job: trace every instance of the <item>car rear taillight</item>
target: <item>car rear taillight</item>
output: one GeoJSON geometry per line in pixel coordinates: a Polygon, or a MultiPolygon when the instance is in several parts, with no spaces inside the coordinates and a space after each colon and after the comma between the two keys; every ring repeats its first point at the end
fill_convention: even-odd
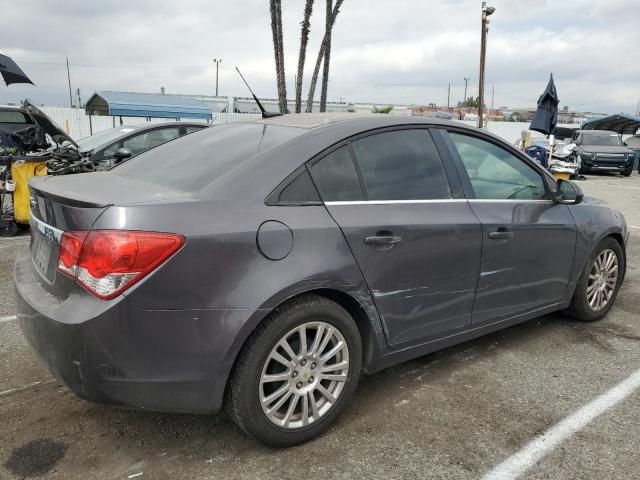
{"type": "Polygon", "coordinates": [[[177,234],[139,231],[97,230],[96,231],[64,232],[60,241],[58,267],[58,271],[70,277],[96,297],[103,299],[110,299],[117,296],[147,275],[171,256],[184,244],[184,237],[177,234]]]}

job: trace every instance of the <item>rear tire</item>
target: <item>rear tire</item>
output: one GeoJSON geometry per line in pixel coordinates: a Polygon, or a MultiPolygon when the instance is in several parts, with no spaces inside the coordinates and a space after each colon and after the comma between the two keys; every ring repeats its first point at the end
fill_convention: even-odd
{"type": "Polygon", "coordinates": [[[566,313],[580,321],[591,322],[603,318],[611,308],[615,301],[624,276],[626,267],[623,251],[619,243],[613,237],[608,237],[601,241],[587,261],[579,279],[570,305],[566,313]],[[615,263],[607,265],[610,261],[615,263]],[[615,284],[611,284],[615,278],[615,284]]]}
{"type": "Polygon", "coordinates": [[[253,332],[242,349],[233,371],[227,391],[226,408],[231,418],[243,431],[266,445],[274,447],[288,447],[308,441],[326,431],[349,403],[356,389],[361,370],[362,346],[359,330],[350,315],[339,305],[321,296],[306,294],[279,307],[253,332]]]}

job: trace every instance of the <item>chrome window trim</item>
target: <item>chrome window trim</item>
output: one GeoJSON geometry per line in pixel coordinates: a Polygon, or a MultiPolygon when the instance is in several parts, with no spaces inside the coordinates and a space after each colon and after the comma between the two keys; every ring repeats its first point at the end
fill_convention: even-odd
{"type": "Polygon", "coordinates": [[[380,205],[407,204],[422,204],[445,203],[520,203],[542,203],[549,204],[553,203],[553,200],[504,199],[432,199],[428,200],[380,200],[358,201],[333,201],[323,202],[327,206],[380,205]]]}
{"type": "Polygon", "coordinates": [[[379,200],[357,201],[331,201],[325,202],[325,205],[335,206],[346,205],[366,205],[409,204],[417,204],[440,203],[458,203],[467,202],[467,199],[430,199],[428,200],[379,200]]]}

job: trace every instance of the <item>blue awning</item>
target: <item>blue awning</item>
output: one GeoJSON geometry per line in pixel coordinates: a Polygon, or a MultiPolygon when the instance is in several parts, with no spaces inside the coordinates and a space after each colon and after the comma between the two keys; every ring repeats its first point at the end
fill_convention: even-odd
{"type": "Polygon", "coordinates": [[[85,105],[87,114],[138,117],[200,119],[212,120],[213,116],[212,110],[208,105],[201,101],[191,97],[173,95],[104,91],[99,91],[92,95],[85,105]]]}
{"type": "Polygon", "coordinates": [[[634,135],[640,128],[640,116],[627,114],[614,114],[593,119],[589,119],[585,122],[583,124],[581,128],[588,130],[603,130],[612,131],[621,134],[629,134],[634,135]]]}

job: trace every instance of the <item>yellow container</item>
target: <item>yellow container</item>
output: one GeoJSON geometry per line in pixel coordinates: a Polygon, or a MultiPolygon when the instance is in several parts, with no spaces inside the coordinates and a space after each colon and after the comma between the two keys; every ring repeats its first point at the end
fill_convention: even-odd
{"type": "Polygon", "coordinates": [[[13,197],[14,211],[15,221],[19,223],[28,224],[30,213],[30,197],[28,185],[29,178],[35,175],[47,175],[46,161],[31,161],[19,160],[12,163],[11,170],[12,178],[16,185],[13,197]]]}
{"type": "Polygon", "coordinates": [[[553,172],[552,170],[552,175],[558,180],[562,179],[563,180],[569,180],[570,178],[570,174],[565,172],[553,172]]]}

